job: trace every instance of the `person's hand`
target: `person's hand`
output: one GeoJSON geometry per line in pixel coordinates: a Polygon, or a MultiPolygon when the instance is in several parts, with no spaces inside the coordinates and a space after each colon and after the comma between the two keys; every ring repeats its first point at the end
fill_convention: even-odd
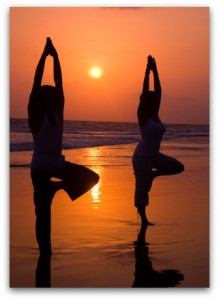
{"type": "Polygon", "coordinates": [[[47,43],[49,54],[53,57],[57,56],[57,52],[54,46],[53,45],[52,41],[48,36],[47,41],[47,43]]]}
{"type": "Polygon", "coordinates": [[[147,59],[147,62],[146,73],[149,74],[151,70],[151,58],[153,58],[149,55],[147,59]]]}
{"type": "Polygon", "coordinates": [[[49,55],[49,50],[50,52],[49,48],[48,39],[47,37],[47,41],[44,48],[43,53],[43,54],[45,57],[49,55]]]}
{"type": "Polygon", "coordinates": [[[154,58],[150,55],[148,57],[148,62],[147,66],[149,69],[150,70],[154,71],[156,68],[156,62],[154,58]]]}

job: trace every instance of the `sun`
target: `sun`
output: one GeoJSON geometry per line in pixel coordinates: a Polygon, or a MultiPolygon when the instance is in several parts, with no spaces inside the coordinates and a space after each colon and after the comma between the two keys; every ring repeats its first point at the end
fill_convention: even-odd
{"type": "Polygon", "coordinates": [[[97,79],[103,76],[103,70],[99,67],[92,67],[90,68],[88,73],[91,78],[97,79]]]}

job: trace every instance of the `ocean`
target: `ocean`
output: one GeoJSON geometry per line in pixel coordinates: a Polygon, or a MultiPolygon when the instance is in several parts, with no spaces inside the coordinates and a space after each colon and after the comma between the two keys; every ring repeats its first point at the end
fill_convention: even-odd
{"type": "MultiPolygon", "coordinates": [[[[140,141],[140,131],[137,123],[115,122],[73,121],[67,120],[64,123],[63,138],[63,150],[80,149],[84,148],[119,145],[136,144],[140,141]]],[[[30,163],[30,159],[33,149],[33,145],[32,136],[28,124],[27,119],[10,119],[10,166],[13,167],[28,167],[30,163]],[[27,155],[20,155],[22,151],[27,155]]],[[[185,147],[193,142],[196,144],[209,144],[209,125],[190,125],[166,124],[166,131],[163,137],[163,148],[168,148],[168,143],[171,143],[172,148],[173,143],[177,143],[177,147],[185,147]]],[[[130,157],[126,157],[129,161],[130,157]]],[[[129,154],[131,157],[132,153],[129,154]]]]}

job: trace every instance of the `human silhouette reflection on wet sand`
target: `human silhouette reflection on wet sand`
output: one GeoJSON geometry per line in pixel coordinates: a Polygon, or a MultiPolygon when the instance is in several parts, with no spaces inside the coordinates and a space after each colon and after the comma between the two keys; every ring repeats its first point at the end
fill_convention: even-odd
{"type": "Polygon", "coordinates": [[[135,254],[135,279],[132,288],[149,287],[173,287],[179,284],[184,278],[183,274],[176,270],[169,269],[160,271],[155,271],[153,268],[152,263],[149,257],[149,245],[146,241],[146,237],[147,225],[143,225],[141,228],[139,233],[137,237],[137,241],[134,242],[135,254]]]}
{"type": "MultiPolygon", "coordinates": [[[[140,288],[149,287],[153,288],[158,287],[162,288],[167,287],[173,287],[177,285],[184,280],[184,276],[177,270],[168,269],[159,271],[154,270],[152,263],[149,257],[149,245],[146,241],[146,237],[147,227],[143,225],[137,237],[137,241],[134,242],[135,266],[135,274],[134,272],[135,279],[132,288],[140,288]]],[[[40,255],[38,261],[35,276],[35,286],[39,288],[47,288],[51,287],[51,255],[40,255]]]]}
{"type": "Polygon", "coordinates": [[[51,255],[40,255],[38,261],[35,276],[36,274],[35,281],[35,286],[41,288],[47,288],[51,287],[51,255]]]}

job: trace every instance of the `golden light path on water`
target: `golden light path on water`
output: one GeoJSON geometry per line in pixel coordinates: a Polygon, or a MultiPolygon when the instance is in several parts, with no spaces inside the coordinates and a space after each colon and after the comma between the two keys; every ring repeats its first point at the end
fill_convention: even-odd
{"type": "MultiPolygon", "coordinates": [[[[97,173],[100,177],[101,178],[101,169],[99,165],[100,162],[99,159],[101,152],[100,148],[89,148],[88,151],[88,160],[89,165],[91,165],[92,170],[97,173]],[[98,159],[98,163],[97,161],[98,159]]],[[[98,209],[99,208],[99,204],[102,202],[101,199],[100,194],[101,196],[101,179],[100,180],[91,190],[92,202],[92,206],[94,209],[98,209]]]]}
{"type": "Polygon", "coordinates": [[[100,194],[101,194],[100,187],[100,183],[98,183],[98,184],[94,186],[91,190],[91,191],[93,206],[94,209],[98,209],[99,208],[98,204],[101,203],[100,194]]]}

